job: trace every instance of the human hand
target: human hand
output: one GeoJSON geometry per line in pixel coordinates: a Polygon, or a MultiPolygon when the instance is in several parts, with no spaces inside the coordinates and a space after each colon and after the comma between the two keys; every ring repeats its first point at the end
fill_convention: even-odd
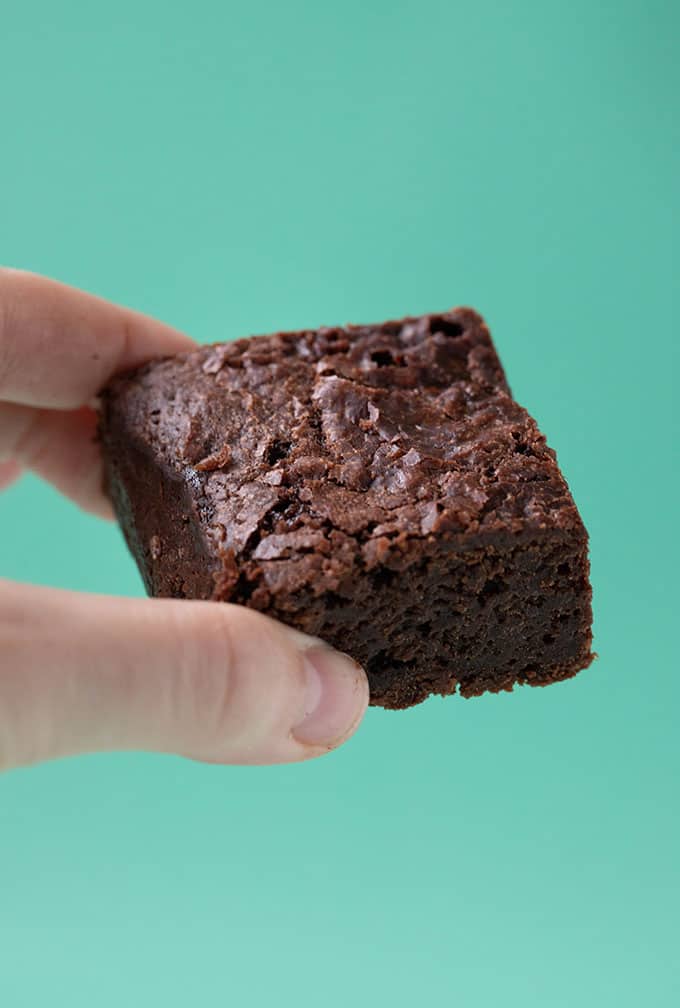
{"type": "MultiPolygon", "coordinates": [[[[221,603],[111,598],[22,585],[0,580],[0,770],[73,754],[106,750],[149,750],[174,753],[213,763],[259,764],[295,761],[323,754],[346,740],[359,724],[368,703],[367,677],[355,663],[319,642],[246,608],[221,603]]],[[[41,277],[0,268],[0,490],[27,469],[33,470],[89,511],[111,519],[111,507],[103,492],[93,399],[112,374],[150,358],[192,348],[192,340],[162,324],[41,277]]]]}

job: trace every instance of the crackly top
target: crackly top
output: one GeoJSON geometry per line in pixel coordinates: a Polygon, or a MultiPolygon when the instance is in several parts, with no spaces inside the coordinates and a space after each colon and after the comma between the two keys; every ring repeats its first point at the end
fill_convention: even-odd
{"type": "Polygon", "coordinates": [[[367,566],[379,563],[394,542],[407,537],[552,527],[574,527],[580,520],[552,452],[529,414],[513,401],[486,325],[475,311],[462,307],[448,312],[380,324],[258,336],[200,349],[145,366],[115,381],[106,392],[108,407],[125,420],[126,433],[185,479],[199,507],[209,541],[236,558],[248,548],[253,561],[276,560],[298,553],[333,550],[333,536],[358,538],[367,566]]]}

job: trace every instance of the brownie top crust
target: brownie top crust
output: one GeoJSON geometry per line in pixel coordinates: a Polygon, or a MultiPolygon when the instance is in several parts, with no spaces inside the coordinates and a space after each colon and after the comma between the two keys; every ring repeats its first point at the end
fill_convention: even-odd
{"type": "Polygon", "coordinates": [[[124,419],[127,437],[149,450],[188,484],[212,546],[222,555],[238,556],[248,547],[251,561],[281,560],[294,553],[328,550],[332,531],[360,539],[364,562],[370,569],[398,539],[445,534],[473,546],[499,530],[515,533],[546,528],[572,530],[583,527],[552,450],[528,413],[513,400],[486,325],[476,311],[460,309],[371,326],[353,326],[259,336],[211,346],[143,366],[130,377],[118,377],[105,394],[105,406],[124,419]]]}

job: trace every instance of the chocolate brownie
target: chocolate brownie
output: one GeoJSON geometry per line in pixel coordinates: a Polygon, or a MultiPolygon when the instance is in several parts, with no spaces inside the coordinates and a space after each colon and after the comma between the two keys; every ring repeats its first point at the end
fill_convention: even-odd
{"type": "Polygon", "coordinates": [[[114,381],[103,393],[101,427],[108,485],[122,527],[150,595],[242,602],[347,651],[367,669],[373,703],[390,708],[407,708],[434,693],[473,696],[523,683],[543,685],[570,677],[591,663],[591,594],[588,577],[587,534],[552,452],[530,415],[514,401],[485,323],[472,309],[377,324],[259,336],[213,346],[148,364],[114,381]]]}

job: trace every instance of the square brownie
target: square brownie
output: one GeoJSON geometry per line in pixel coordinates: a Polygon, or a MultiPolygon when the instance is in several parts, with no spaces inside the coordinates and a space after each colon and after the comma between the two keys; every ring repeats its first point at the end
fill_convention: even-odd
{"type": "Polygon", "coordinates": [[[212,346],[146,365],[113,381],[102,396],[101,433],[109,491],[128,543],[151,595],[228,601],[256,608],[346,651],[367,669],[373,704],[391,708],[406,708],[434,693],[473,696],[523,683],[543,685],[570,677],[591,663],[591,601],[586,532],[554,455],[530,415],[514,401],[485,323],[473,309],[459,308],[450,312],[369,325],[273,334],[212,346]]]}

